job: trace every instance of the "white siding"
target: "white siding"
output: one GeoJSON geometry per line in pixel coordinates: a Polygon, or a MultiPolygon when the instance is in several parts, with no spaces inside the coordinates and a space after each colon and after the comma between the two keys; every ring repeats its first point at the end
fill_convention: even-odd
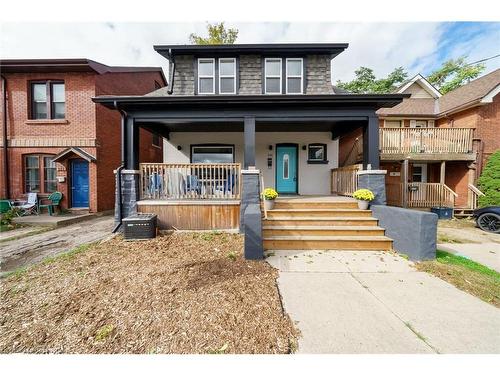
{"type": "MultiPolygon", "coordinates": [[[[275,160],[277,143],[297,143],[298,145],[299,194],[306,195],[319,194],[323,195],[330,194],[330,169],[338,167],[338,140],[332,141],[330,132],[257,132],[256,137],[256,167],[263,172],[266,187],[275,187],[275,160]],[[306,146],[310,143],[323,143],[327,145],[327,154],[328,164],[307,164],[307,150],[302,150],[302,146],[306,146]],[[267,166],[267,156],[273,157],[273,164],[271,170],[267,166]],[[271,144],[273,149],[269,150],[271,144]]],[[[170,136],[170,141],[164,141],[164,163],[190,163],[190,144],[208,144],[212,143],[227,144],[235,144],[235,161],[243,165],[243,133],[233,132],[220,133],[212,132],[204,133],[182,132],[172,132],[170,136]],[[181,150],[176,149],[181,146],[181,150]]]]}

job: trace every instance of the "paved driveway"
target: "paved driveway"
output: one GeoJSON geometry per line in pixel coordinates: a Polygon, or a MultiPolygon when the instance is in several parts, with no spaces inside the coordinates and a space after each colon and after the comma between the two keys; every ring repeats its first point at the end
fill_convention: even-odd
{"type": "Polygon", "coordinates": [[[500,310],[460,290],[440,279],[426,273],[416,271],[410,262],[396,255],[381,252],[331,251],[276,251],[267,260],[273,266],[279,269],[280,274],[278,282],[285,309],[302,333],[299,343],[299,353],[500,353],[500,310]]]}

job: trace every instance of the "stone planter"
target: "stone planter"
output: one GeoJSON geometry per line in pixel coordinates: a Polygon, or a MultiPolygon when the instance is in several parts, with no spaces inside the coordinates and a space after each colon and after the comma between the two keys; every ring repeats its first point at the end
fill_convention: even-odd
{"type": "Polygon", "coordinates": [[[369,201],[363,200],[357,200],[358,206],[358,208],[364,210],[368,209],[369,203],[369,201]]]}
{"type": "Polygon", "coordinates": [[[268,210],[272,210],[274,208],[275,202],[274,200],[269,200],[265,199],[264,202],[265,207],[266,211],[268,210]]]}

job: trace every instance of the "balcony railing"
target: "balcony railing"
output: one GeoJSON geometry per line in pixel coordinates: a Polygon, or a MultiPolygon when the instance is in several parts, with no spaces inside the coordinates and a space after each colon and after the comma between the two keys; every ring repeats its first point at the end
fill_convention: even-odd
{"type": "Polygon", "coordinates": [[[211,163],[187,164],[143,163],[140,166],[141,175],[140,182],[141,199],[172,200],[235,200],[240,199],[241,193],[240,179],[241,166],[237,163],[225,163],[215,164],[211,163]]]}
{"type": "Polygon", "coordinates": [[[380,128],[380,149],[382,154],[397,154],[420,153],[438,154],[449,153],[472,153],[473,129],[469,128],[380,128]]]}
{"type": "Polygon", "coordinates": [[[331,193],[340,195],[351,196],[357,190],[358,182],[357,172],[362,169],[362,165],[357,164],[344,167],[337,168],[331,170],[331,193]]]}
{"type": "MultiPolygon", "coordinates": [[[[451,189],[447,185],[439,183],[428,183],[412,182],[414,183],[407,183],[406,206],[410,208],[448,207],[453,208],[455,205],[455,199],[458,195],[451,189]]],[[[389,205],[404,206],[404,185],[400,183],[398,184],[391,184],[386,185],[387,202],[389,205]]]]}

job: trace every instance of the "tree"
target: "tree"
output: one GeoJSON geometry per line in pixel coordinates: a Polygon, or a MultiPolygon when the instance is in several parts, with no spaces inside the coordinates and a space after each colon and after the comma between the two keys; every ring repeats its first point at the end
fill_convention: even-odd
{"type": "Polygon", "coordinates": [[[226,29],[223,22],[216,24],[207,24],[208,37],[202,37],[192,33],[189,37],[191,43],[199,45],[222,44],[234,44],[237,38],[239,30],[232,28],[226,29]]]}
{"type": "Polygon", "coordinates": [[[356,78],[349,82],[337,81],[337,86],[350,92],[362,94],[363,93],[387,93],[392,91],[400,84],[405,81],[408,75],[403,67],[395,68],[386,78],[376,79],[376,78],[372,69],[365,67],[361,67],[355,71],[356,78]]]}
{"type": "Polygon", "coordinates": [[[443,94],[453,90],[465,84],[478,77],[485,69],[485,65],[481,64],[467,64],[465,55],[457,59],[451,59],[443,63],[441,67],[430,74],[426,79],[432,84],[443,94]]]}
{"type": "Polygon", "coordinates": [[[486,165],[483,170],[479,179],[478,180],[479,189],[486,195],[479,197],[479,204],[481,207],[493,205],[500,205],[500,151],[496,151],[489,157],[486,165]]]}

